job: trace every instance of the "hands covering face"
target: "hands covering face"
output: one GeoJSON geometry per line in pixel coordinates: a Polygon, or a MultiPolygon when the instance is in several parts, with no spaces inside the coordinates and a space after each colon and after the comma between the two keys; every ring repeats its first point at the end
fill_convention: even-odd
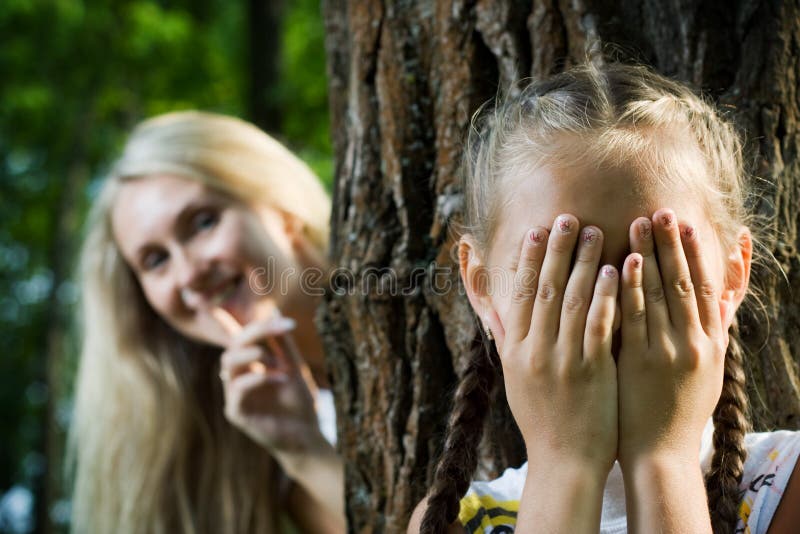
{"type": "Polygon", "coordinates": [[[649,219],[641,217],[630,224],[630,253],[624,261],[621,277],[613,265],[600,266],[604,233],[597,227],[582,227],[573,215],[557,216],[551,231],[541,227],[531,229],[522,242],[510,309],[502,325],[496,315],[483,318],[495,333],[503,367],[509,404],[527,445],[529,461],[559,461],[608,470],[616,458],[624,466],[647,456],[697,457],[702,429],[717,403],[721,390],[727,341],[720,316],[717,291],[707,257],[692,226],[678,223],[672,210],[661,209],[649,219]],[[621,340],[616,362],[612,351],[616,306],[619,295],[621,340]]]}

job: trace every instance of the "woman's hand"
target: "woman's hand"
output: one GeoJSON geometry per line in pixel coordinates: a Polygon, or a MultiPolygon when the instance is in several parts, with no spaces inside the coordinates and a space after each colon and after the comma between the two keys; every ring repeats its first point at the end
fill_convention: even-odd
{"type": "Polygon", "coordinates": [[[306,364],[296,350],[290,332],[295,328],[294,321],[283,316],[268,320],[254,321],[232,336],[230,344],[222,355],[220,374],[223,380],[225,396],[225,414],[228,420],[258,443],[275,454],[280,452],[313,454],[326,446],[319,428],[314,404],[317,389],[306,364]]]}
{"type": "Polygon", "coordinates": [[[618,361],[619,403],[619,459],[625,481],[629,528],[631,532],[711,532],[703,478],[699,463],[699,448],[704,425],[716,406],[721,392],[726,341],[722,328],[715,288],[695,230],[686,224],[680,229],[673,211],[662,209],[653,214],[652,221],[639,217],[630,228],[631,251],[624,265],[621,293],[622,339],[618,361]]]}
{"type": "Polygon", "coordinates": [[[681,229],[672,210],[657,210],[651,219],[637,218],[630,227],[631,253],[625,261],[621,293],[622,339],[618,363],[620,416],[619,461],[623,467],[643,456],[677,456],[697,463],[702,432],[718,401],[722,385],[725,350],[725,339],[721,324],[716,290],[695,230],[686,224],[681,229]]]}
{"type": "MultiPolygon", "coordinates": [[[[578,219],[568,214],[556,218],[551,234],[544,228],[532,229],[525,237],[516,274],[510,312],[498,339],[508,402],[526,443],[529,465],[518,521],[517,532],[596,532],[599,526],[603,487],[617,452],[617,389],[615,364],[610,350],[618,282],[617,270],[608,265],[598,271],[603,241],[602,231],[592,226],[579,231],[578,219]],[[577,241],[576,264],[570,269],[572,254],[577,241]]],[[[496,332],[501,325],[492,325],[496,332]]]]}
{"type": "Polygon", "coordinates": [[[225,395],[225,415],[230,422],[268,450],[286,474],[298,487],[290,487],[289,502],[292,515],[299,524],[314,532],[345,532],[343,462],[331,444],[325,439],[319,427],[315,407],[317,388],[306,363],[298,352],[290,333],[295,328],[294,321],[279,316],[270,320],[254,321],[237,332],[235,320],[222,310],[216,310],[219,320],[232,335],[230,345],[222,355],[220,376],[223,380],[225,395]]]}

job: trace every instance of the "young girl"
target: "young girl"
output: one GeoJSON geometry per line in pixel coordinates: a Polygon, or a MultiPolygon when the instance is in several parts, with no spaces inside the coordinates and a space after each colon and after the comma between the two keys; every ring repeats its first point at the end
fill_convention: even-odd
{"type": "Polygon", "coordinates": [[[687,88],[642,68],[612,64],[600,67],[586,65],[529,86],[484,115],[471,134],[465,159],[466,228],[459,245],[461,277],[486,339],[477,340],[456,394],[443,453],[431,488],[412,516],[408,532],[567,532],[678,532],[682,533],[789,532],[800,523],[795,503],[800,502],[800,474],[792,476],[800,448],[800,433],[784,431],[749,435],[741,349],[735,313],[747,293],[753,248],[739,140],[731,125],[687,88]],[[509,405],[526,444],[528,462],[490,482],[471,482],[496,361],[501,363],[509,405]]]}
{"type": "Polygon", "coordinates": [[[261,534],[295,530],[286,524],[288,517],[305,532],[344,532],[342,462],[320,428],[315,408],[317,386],[326,386],[321,344],[313,323],[318,296],[301,285],[300,270],[323,270],[330,208],[327,194],[311,171],[283,146],[252,125],[231,117],[199,112],[177,112],[147,120],[135,129],[93,206],[81,258],[83,342],[70,444],[75,466],[72,527],[76,533],[261,534]]]}

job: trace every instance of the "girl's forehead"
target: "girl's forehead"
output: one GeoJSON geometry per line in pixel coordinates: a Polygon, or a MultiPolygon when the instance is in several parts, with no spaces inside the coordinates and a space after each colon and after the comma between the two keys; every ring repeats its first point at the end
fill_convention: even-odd
{"type": "Polygon", "coordinates": [[[629,248],[629,228],[637,217],[651,217],[659,208],[671,208],[679,220],[700,228],[704,225],[702,205],[696,191],[692,192],[686,186],[674,181],[662,181],[623,171],[603,171],[589,172],[543,166],[507,179],[506,198],[497,213],[499,217],[492,241],[492,251],[501,252],[500,248],[518,247],[525,232],[535,226],[551,227],[556,216],[567,212],[578,218],[581,226],[593,225],[601,229],[604,235],[604,251],[608,251],[610,262],[617,263],[617,256],[626,254],[629,248]]]}

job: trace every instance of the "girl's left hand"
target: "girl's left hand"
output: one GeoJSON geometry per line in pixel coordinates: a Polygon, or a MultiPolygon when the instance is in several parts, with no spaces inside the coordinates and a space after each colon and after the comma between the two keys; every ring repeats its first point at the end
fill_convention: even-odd
{"type": "Polygon", "coordinates": [[[287,453],[313,453],[327,445],[320,431],[315,410],[315,400],[317,389],[307,365],[298,353],[290,334],[295,325],[291,319],[280,317],[269,320],[254,321],[232,336],[231,343],[222,355],[220,375],[223,381],[225,397],[225,414],[228,420],[257,442],[274,454],[287,453]]]}
{"type": "Polygon", "coordinates": [[[621,288],[621,345],[617,364],[619,391],[619,441],[618,458],[623,468],[644,458],[678,459],[697,462],[702,432],[719,399],[722,385],[726,340],[721,323],[716,287],[696,231],[688,225],[679,226],[673,211],[663,208],[655,212],[651,220],[639,217],[630,227],[631,253],[624,263],[621,288]]]}

